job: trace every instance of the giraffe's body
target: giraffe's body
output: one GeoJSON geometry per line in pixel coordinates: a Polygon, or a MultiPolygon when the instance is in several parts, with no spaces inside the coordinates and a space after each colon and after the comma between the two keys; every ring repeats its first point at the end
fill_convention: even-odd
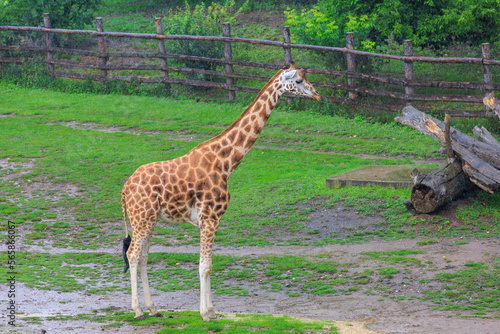
{"type": "Polygon", "coordinates": [[[137,267],[140,268],[146,304],[152,315],[159,315],[152,301],[147,279],[146,266],[152,233],[158,219],[173,223],[190,223],[200,228],[200,266],[199,271],[201,283],[200,304],[200,312],[204,320],[216,317],[213,308],[210,291],[210,277],[212,265],[212,247],[220,219],[227,209],[229,202],[229,193],[227,183],[230,175],[243,159],[257,139],[279,98],[286,91],[319,100],[319,95],[305,79],[304,69],[297,70],[292,62],[290,68],[280,70],[264,87],[253,102],[232,125],[219,135],[199,145],[183,156],[170,161],[156,162],[140,166],[123,186],[121,200],[124,217],[126,208],[133,231],[132,241],[126,253],[130,265],[132,286],[132,307],[136,313],[136,319],[144,316],[139,306],[137,290],[137,267]]]}

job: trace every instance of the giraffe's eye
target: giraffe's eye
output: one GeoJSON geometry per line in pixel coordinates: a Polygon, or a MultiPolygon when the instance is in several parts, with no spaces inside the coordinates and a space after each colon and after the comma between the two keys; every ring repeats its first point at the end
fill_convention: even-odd
{"type": "Polygon", "coordinates": [[[295,81],[297,82],[295,83],[299,84],[303,82],[303,80],[301,79],[299,79],[295,81]]]}

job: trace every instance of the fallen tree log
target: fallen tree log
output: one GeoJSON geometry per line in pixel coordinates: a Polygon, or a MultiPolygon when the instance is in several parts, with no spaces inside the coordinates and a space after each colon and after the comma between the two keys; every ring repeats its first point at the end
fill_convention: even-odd
{"type": "Polygon", "coordinates": [[[492,92],[488,94],[483,98],[483,103],[490,109],[494,111],[496,115],[500,118],[500,103],[493,92],[492,92]]]}
{"type": "MultiPolygon", "coordinates": [[[[416,204],[426,210],[435,206],[434,203],[441,205],[453,198],[468,187],[466,183],[454,179],[461,173],[456,170],[458,164],[464,175],[472,182],[484,190],[490,193],[500,189],[500,143],[485,129],[475,129],[478,139],[470,137],[455,129],[450,126],[449,138],[452,150],[460,160],[449,161],[448,165],[424,177],[416,175],[414,179],[415,185],[412,191],[412,202],[418,211],[414,204],[424,200],[433,202],[428,204],[416,204]],[[422,190],[427,188],[425,195],[422,190]],[[456,186],[460,189],[451,189],[456,186]]],[[[446,146],[445,125],[444,123],[408,105],[404,108],[400,117],[396,117],[395,120],[437,140],[441,145],[446,146]]]]}
{"type": "Polygon", "coordinates": [[[410,201],[413,206],[418,212],[425,213],[431,213],[441,206],[452,201],[472,185],[462,168],[460,159],[453,159],[450,163],[445,166],[426,175],[415,169],[410,173],[414,181],[414,186],[412,190],[410,201]]]}
{"type": "Polygon", "coordinates": [[[500,150],[500,144],[491,134],[488,130],[483,127],[479,128],[478,126],[475,126],[473,130],[474,135],[481,141],[494,147],[500,150]]]}

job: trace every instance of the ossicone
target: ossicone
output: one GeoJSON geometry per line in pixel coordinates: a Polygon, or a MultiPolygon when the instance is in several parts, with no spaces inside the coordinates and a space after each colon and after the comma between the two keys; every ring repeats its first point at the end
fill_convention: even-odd
{"type": "Polygon", "coordinates": [[[295,62],[292,60],[290,60],[289,64],[283,67],[284,70],[289,70],[287,69],[293,70],[297,69],[296,68],[295,62]]]}

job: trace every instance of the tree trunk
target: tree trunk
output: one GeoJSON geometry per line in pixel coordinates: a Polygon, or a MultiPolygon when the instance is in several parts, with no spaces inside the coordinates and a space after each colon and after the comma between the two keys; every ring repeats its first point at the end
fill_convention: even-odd
{"type": "Polygon", "coordinates": [[[441,168],[426,175],[414,169],[411,174],[414,180],[414,188],[413,186],[410,200],[413,206],[418,212],[425,213],[431,213],[443,205],[452,201],[465,190],[471,186],[471,183],[463,171],[460,159],[453,159],[449,164],[441,168]]]}
{"type": "Polygon", "coordinates": [[[499,150],[500,150],[500,144],[491,134],[488,130],[483,127],[479,128],[478,126],[475,126],[473,130],[474,135],[481,141],[494,147],[499,150]]]}
{"type": "MultiPolygon", "coordinates": [[[[500,145],[496,140],[488,131],[476,130],[482,133],[479,137],[481,140],[470,137],[451,127],[450,130],[450,136],[452,149],[462,162],[462,169],[471,181],[486,191],[492,193],[496,190],[500,189],[500,145]]],[[[410,106],[403,109],[402,116],[394,118],[396,121],[415,129],[422,133],[430,136],[437,140],[444,146],[446,142],[444,132],[445,127],[444,123],[410,106]]]]}
{"type": "Polygon", "coordinates": [[[488,94],[483,98],[483,103],[490,109],[494,111],[497,117],[498,116],[500,119],[500,103],[493,92],[492,92],[488,94]]]}

